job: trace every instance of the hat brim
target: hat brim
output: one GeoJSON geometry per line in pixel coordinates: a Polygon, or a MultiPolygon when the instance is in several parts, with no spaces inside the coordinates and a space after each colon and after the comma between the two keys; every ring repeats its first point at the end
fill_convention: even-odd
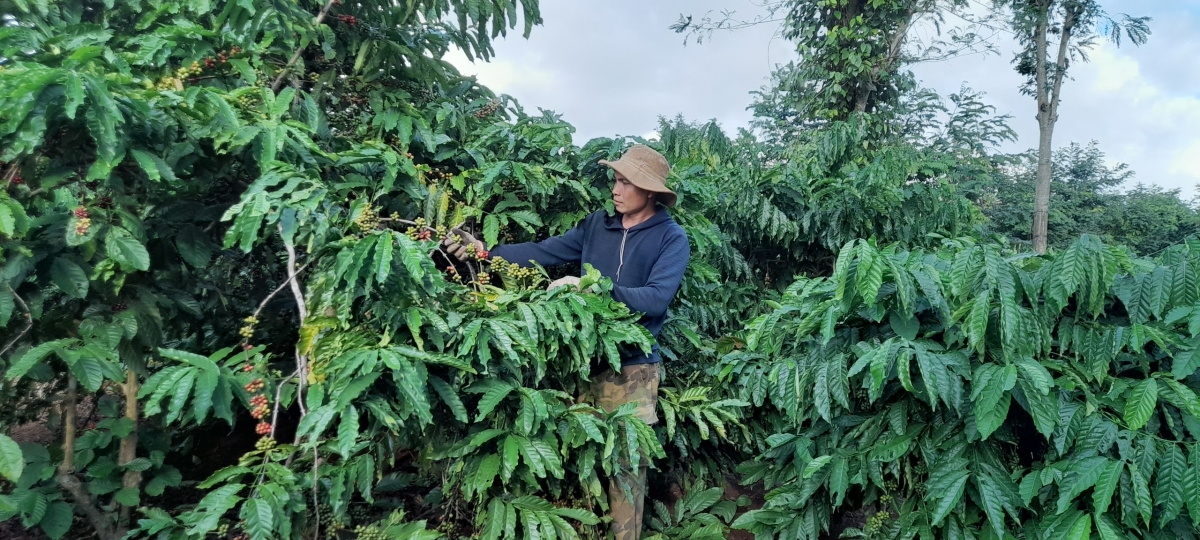
{"type": "Polygon", "coordinates": [[[619,161],[611,161],[602,159],[597,162],[607,166],[620,173],[634,185],[642,189],[660,195],[655,199],[668,207],[672,207],[676,204],[678,197],[676,193],[665,186],[649,179],[648,175],[635,166],[619,161]]]}

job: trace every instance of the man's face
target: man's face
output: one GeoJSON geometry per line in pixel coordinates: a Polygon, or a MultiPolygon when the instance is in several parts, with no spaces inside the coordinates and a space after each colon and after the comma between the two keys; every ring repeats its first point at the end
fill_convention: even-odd
{"type": "Polygon", "coordinates": [[[631,183],[625,176],[618,172],[614,171],[614,175],[615,181],[612,190],[612,197],[616,211],[622,214],[629,214],[638,212],[642,210],[651,203],[650,192],[640,188],[631,183]]]}

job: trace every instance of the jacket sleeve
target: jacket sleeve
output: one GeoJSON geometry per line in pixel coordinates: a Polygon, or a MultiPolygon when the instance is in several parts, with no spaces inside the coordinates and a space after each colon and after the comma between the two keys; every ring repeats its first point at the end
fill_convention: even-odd
{"type": "Polygon", "coordinates": [[[673,236],[666,242],[652,268],[645,286],[639,287],[614,286],[612,294],[613,298],[624,303],[633,311],[641,312],[650,317],[657,317],[665,314],[679,288],[690,257],[690,248],[686,234],[681,233],[673,236]]]}
{"type": "Polygon", "coordinates": [[[585,228],[590,220],[590,216],[563,234],[548,238],[540,242],[536,242],[502,245],[494,246],[490,251],[491,256],[499,257],[523,267],[530,267],[532,261],[543,266],[552,266],[569,263],[578,263],[581,259],[585,228]]]}

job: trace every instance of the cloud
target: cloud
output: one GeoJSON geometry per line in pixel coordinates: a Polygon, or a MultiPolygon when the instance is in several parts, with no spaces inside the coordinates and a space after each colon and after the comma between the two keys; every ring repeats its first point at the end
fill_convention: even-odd
{"type": "MultiPolygon", "coordinates": [[[[496,43],[496,61],[472,64],[459,55],[450,60],[466,74],[477,74],[482,83],[518,99],[529,111],[544,108],[557,112],[577,127],[576,145],[598,136],[646,134],[657,128],[657,117],[681,114],[691,120],[716,119],[730,134],[749,123],[750,92],[767,83],[772,68],[795,58],[791,43],[774,36],[777,26],[765,25],[715,35],[703,45],[682,45],[683,37],[667,29],[681,13],[699,15],[731,8],[746,16],[760,12],[752,0],[606,0],[602,2],[542,0],[543,24],[526,41],[516,34],[496,43]]],[[[1184,7],[1185,2],[1146,2],[1135,0],[1112,0],[1104,4],[1113,14],[1151,15],[1152,36],[1145,46],[1101,44],[1091,52],[1091,62],[1074,65],[1066,85],[1054,138],[1055,147],[1097,140],[1112,162],[1129,163],[1140,181],[1181,189],[1187,198],[1200,180],[1200,77],[1200,9],[1184,7]]],[[[976,55],[916,67],[915,71],[924,84],[948,95],[965,83],[984,92],[1001,114],[1009,114],[1021,140],[1004,148],[1016,152],[1037,146],[1038,133],[1033,99],[1018,92],[1023,81],[1010,64],[1015,43],[1009,38],[998,43],[1002,55],[976,55]]]]}
{"type": "Polygon", "coordinates": [[[667,29],[681,13],[696,14],[728,8],[757,9],[750,1],[735,2],[711,0],[680,1],[608,0],[601,2],[545,0],[540,4],[545,25],[535,28],[528,41],[515,36],[495,43],[497,66],[469,63],[460,55],[450,59],[464,74],[477,74],[482,83],[516,98],[528,109],[544,108],[558,112],[577,127],[577,145],[593,137],[647,133],[657,127],[657,117],[681,114],[692,120],[716,119],[729,131],[745,126],[751,118],[749,92],[767,83],[773,67],[792,58],[791,43],[771,37],[776,28],[768,25],[720,35],[702,45],[683,45],[683,37],[667,29]]]}

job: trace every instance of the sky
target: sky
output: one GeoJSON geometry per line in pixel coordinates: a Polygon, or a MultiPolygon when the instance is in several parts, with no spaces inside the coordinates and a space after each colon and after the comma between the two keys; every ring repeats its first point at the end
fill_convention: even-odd
{"type": "MultiPolygon", "coordinates": [[[[660,116],[673,117],[679,114],[692,121],[717,120],[728,134],[750,122],[750,92],[768,84],[772,69],[796,57],[791,43],[777,36],[778,24],[765,24],[713,35],[700,45],[667,28],[683,14],[719,16],[722,10],[734,10],[743,18],[762,12],[753,0],[541,0],[543,25],[534,28],[528,41],[517,31],[495,42],[495,57],[490,63],[472,62],[456,51],[447,58],[465,74],[475,76],[494,91],[515,97],[527,111],[552,110],[576,126],[575,145],[600,136],[645,135],[654,131],[660,116]]],[[[1053,143],[1057,147],[1096,140],[1112,164],[1127,163],[1136,174],[1134,181],[1180,189],[1182,198],[1192,198],[1200,181],[1200,0],[1103,0],[1108,13],[1152,16],[1150,42],[1138,48],[1123,40],[1121,48],[1105,42],[1092,49],[1089,63],[1074,65],[1065,86],[1053,143]]],[[[1002,149],[1014,152],[1036,147],[1039,140],[1033,99],[1018,92],[1022,79],[1012,70],[1012,37],[1000,33],[997,44],[1001,54],[978,54],[913,68],[922,84],[948,96],[965,84],[984,93],[1000,114],[1008,114],[1020,140],[1002,149]]]]}

